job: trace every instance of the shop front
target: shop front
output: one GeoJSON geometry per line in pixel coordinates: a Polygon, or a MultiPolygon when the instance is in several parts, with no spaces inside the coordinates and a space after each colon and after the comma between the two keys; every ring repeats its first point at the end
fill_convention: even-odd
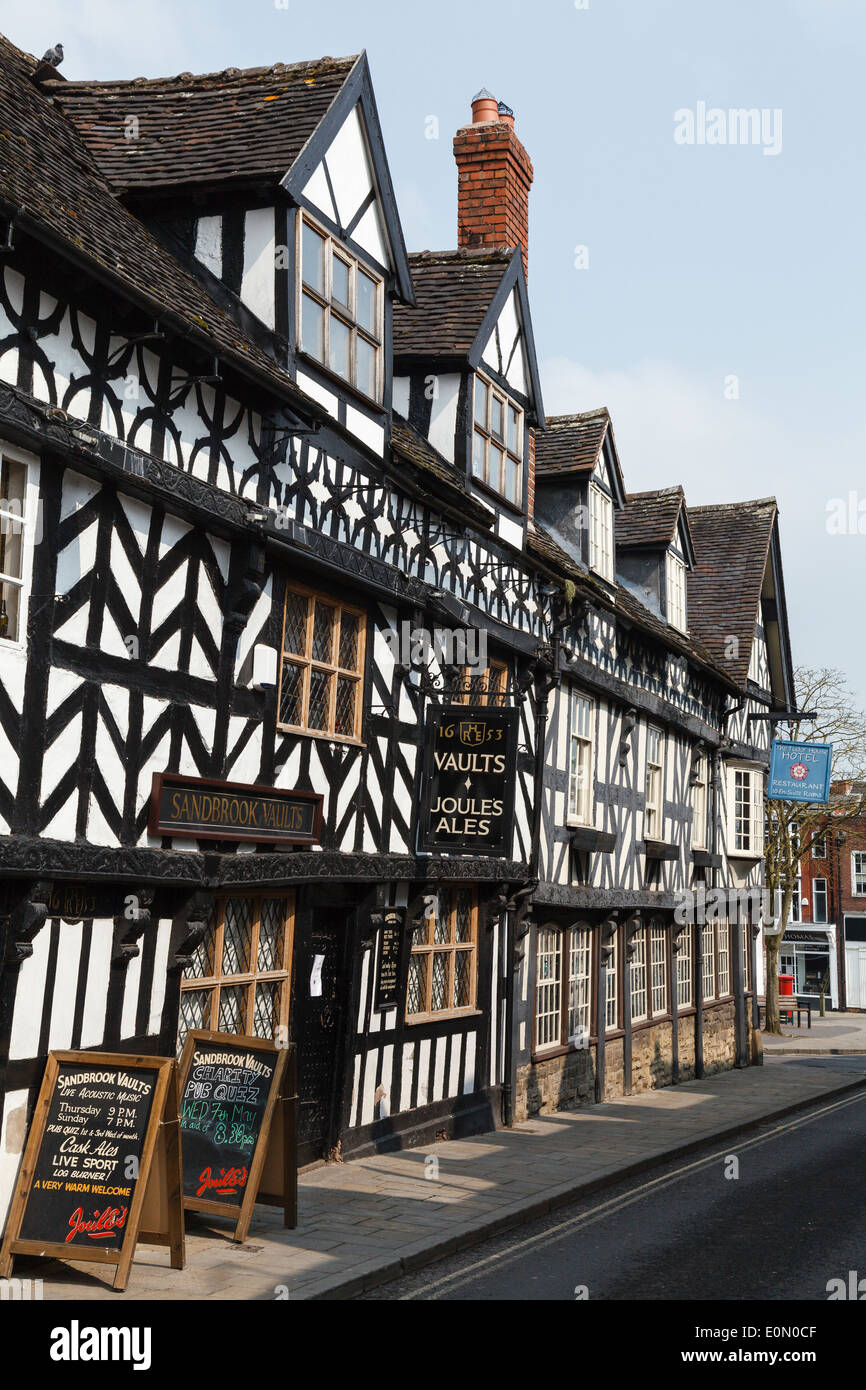
{"type": "Polygon", "coordinates": [[[780,973],[794,976],[793,993],[818,1005],[823,994],[828,1008],[839,1009],[839,992],[835,925],[813,925],[787,929],[783,939],[780,956],[780,973]]]}

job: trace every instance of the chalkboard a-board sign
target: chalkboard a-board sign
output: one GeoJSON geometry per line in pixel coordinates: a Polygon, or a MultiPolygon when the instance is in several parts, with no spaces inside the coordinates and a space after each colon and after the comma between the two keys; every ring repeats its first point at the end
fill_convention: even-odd
{"type": "Polygon", "coordinates": [[[88,1052],[56,1052],[49,1055],[0,1254],[0,1278],[10,1275],[15,1253],[117,1265],[113,1288],[125,1289],[137,1240],[170,1246],[172,1268],[184,1268],[184,1238],[181,1199],[181,1169],[177,1119],[177,1064],[171,1059],[88,1052]]]}
{"type": "Polygon", "coordinates": [[[191,1030],[186,1037],[180,1065],[180,1121],[184,1209],[237,1217],[233,1240],[245,1241],[256,1200],[283,1207],[285,1227],[297,1225],[296,1097],[295,1046],[278,1048],[273,1042],[250,1036],[223,1034],[206,1030],[191,1030]]]}

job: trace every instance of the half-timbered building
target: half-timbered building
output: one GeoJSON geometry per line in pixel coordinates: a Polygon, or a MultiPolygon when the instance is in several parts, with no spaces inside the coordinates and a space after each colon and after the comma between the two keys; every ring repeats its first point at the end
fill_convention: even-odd
{"type": "MultiPolygon", "coordinates": [[[[674,921],[677,890],[723,879],[732,860],[725,819],[743,836],[766,753],[748,714],[789,698],[787,641],[775,512],[744,647],[733,664],[723,643],[733,621],[712,575],[733,572],[707,542],[679,491],[628,496],[607,411],[545,421],[527,290],[529,164],[509,110],[482,92],[454,143],[459,172],[457,249],[407,255],[365,57],[161,80],[72,83],[0,39],[0,523],[0,1107],[0,1210],[5,1211],[48,1051],[66,1047],[173,1054],[192,1026],[273,1037],[299,1046],[301,1162],[491,1128],[544,1106],[574,1103],[748,1059],[749,939],[674,921]],[[436,730],[465,735],[468,776],[431,831],[436,730]],[[509,739],[502,800],[473,785],[472,742],[497,729],[509,739]],[[747,780],[724,781],[735,762],[747,780]]],[[[760,880],[757,841],[750,841],[743,875],[760,880]]]]}

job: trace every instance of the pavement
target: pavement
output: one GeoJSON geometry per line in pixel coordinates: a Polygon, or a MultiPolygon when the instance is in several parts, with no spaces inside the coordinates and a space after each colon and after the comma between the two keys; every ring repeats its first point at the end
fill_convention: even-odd
{"type": "Polygon", "coordinates": [[[823,1018],[813,1009],[811,1030],[807,1026],[804,1013],[800,1028],[783,1023],[781,1036],[763,1035],[764,1054],[785,1055],[841,1055],[866,1053],[866,1013],[832,1012],[823,1018]]]}
{"type": "Polygon", "coordinates": [[[767,1056],[764,1066],[718,1073],[711,1077],[579,1110],[548,1115],[487,1135],[313,1168],[299,1176],[299,1227],[286,1231],[276,1210],[257,1206],[246,1243],[234,1245],[222,1220],[188,1213],[185,1270],[170,1270],[167,1250],[139,1244],[125,1293],[110,1289],[113,1267],[16,1258],[15,1275],[42,1279],[44,1299],[69,1301],[345,1299],[402,1276],[681,1155],[830,1098],[866,1086],[866,1058],[767,1056]]]}

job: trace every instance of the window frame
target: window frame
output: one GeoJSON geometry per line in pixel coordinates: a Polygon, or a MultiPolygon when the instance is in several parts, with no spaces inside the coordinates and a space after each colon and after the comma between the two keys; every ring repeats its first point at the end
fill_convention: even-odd
{"type": "MultiPolygon", "coordinates": [[[[209,931],[212,935],[212,974],[197,977],[181,975],[178,1008],[178,1051],[182,1046],[180,1034],[182,1024],[181,1001],[184,993],[205,990],[212,996],[208,1004],[208,1017],[198,1026],[217,1032],[226,1032],[220,1022],[220,1004],[223,988],[242,987],[248,990],[243,1032],[236,1036],[258,1036],[253,1030],[257,984],[274,982],[281,984],[281,996],[274,1030],[287,1029],[290,1013],[294,935],[296,911],[296,897],[293,889],[286,888],[281,891],[271,890],[246,896],[239,892],[221,893],[215,898],[209,931]],[[253,904],[248,963],[256,962],[256,968],[230,974],[224,972],[224,947],[227,903],[236,899],[253,904]],[[281,964],[271,970],[259,971],[257,966],[262,912],[262,904],[267,901],[286,901],[286,912],[283,921],[283,947],[281,964]]],[[[205,936],[196,951],[208,940],[205,936]]]]}
{"type": "Polygon", "coordinates": [[[684,634],[688,633],[687,591],[687,567],[685,561],[673,552],[668,550],[666,562],[666,615],[669,624],[684,634]]]}
{"type": "Polygon", "coordinates": [[[664,731],[660,726],[647,723],[646,731],[645,790],[644,825],[644,839],[663,842],[664,822],[665,741],[664,731]],[[652,744],[654,735],[658,735],[658,762],[653,762],[651,756],[652,744]],[[650,794],[651,784],[657,785],[658,800],[651,800],[650,794]]]}
{"type": "Polygon", "coordinates": [[[829,880],[825,877],[814,877],[812,881],[812,923],[820,925],[829,924],[829,880]],[[823,914],[820,918],[817,914],[817,900],[820,895],[823,900],[823,914]]]}
{"type": "Polygon", "coordinates": [[[409,1013],[409,984],[408,977],[403,1014],[407,1027],[477,1014],[478,968],[478,927],[479,907],[477,890],[470,885],[447,882],[439,885],[435,912],[415,924],[410,938],[409,969],[411,974],[413,957],[424,956],[428,959],[424,993],[427,1010],[409,1013]],[[431,1009],[434,976],[433,959],[436,954],[448,955],[447,990],[450,1006],[439,1010],[431,1009]],[[454,1007],[455,972],[454,962],[458,954],[470,955],[470,1003],[454,1007]],[[467,892],[470,898],[470,936],[468,941],[458,942],[456,926],[460,892],[467,892]],[[436,927],[443,892],[449,892],[448,941],[436,941],[436,927]],[[415,936],[426,923],[426,941],[417,944],[415,936]]]}
{"type": "Polygon", "coordinates": [[[17,633],[12,637],[0,634],[0,652],[25,651],[27,643],[27,632],[32,582],[32,565],[35,540],[32,519],[33,508],[31,502],[33,491],[38,489],[37,461],[35,456],[12,446],[4,440],[0,440],[0,476],[6,463],[23,470],[22,500],[20,513],[12,506],[3,505],[6,500],[2,495],[5,490],[0,481],[0,552],[5,551],[6,526],[11,522],[11,535],[19,528],[20,535],[20,576],[0,568],[0,596],[3,600],[4,585],[18,590],[17,633]]]}
{"type": "Polygon", "coordinates": [[[851,895],[855,897],[866,897],[866,850],[851,850],[851,895]],[[862,868],[858,866],[858,861],[862,861],[862,868]]]}
{"type": "Polygon", "coordinates": [[[533,1054],[540,1056],[567,1050],[584,1050],[593,1035],[594,969],[594,934],[589,924],[580,923],[564,928],[548,923],[539,927],[536,934],[535,957],[535,985],[533,1005],[533,1054]],[[556,973],[542,980],[539,972],[542,953],[554,962],[556,973]],[[553,995],[554,1006],[539,1013],[539,994],[543,988],[553,995]],[[539,1041],[539,1018],[546,1020],[545,1041],[539,1041]],[[585,1027],[573,1026],[575,1014],[585,1017],[585,1027]],[[550,1036],[550,1020],[559,1020],[555,1036],[550,1036]],[[550,946],[550,937],[555,938],[552,949],[541,950],[550,946]],[[583,967],[579,970],[575,969],[576,960],[583,967]]]}
{"type": "Polygon", "coordinates": [[[604,1011],[604,1028],[605,1034],[620,1031],[620,1012],[621,996],[619,974],[620,951],[619,944],[619,928],[614,932],[609,944],[611,951],[611,956],[606,968],[604,1011]],[[611,1010],[614,1014],[611,1022],[611,1010]]]}
{"type": "Polygon", "coordinates": [[[509,694],[509,667],[507,663],[491,657],[486,667],[476,675],[471,667],[463,666],[459,687],[453,698],[453,703],[467,705],[471,707],[488,707],[501,708],[507,706],[509,694]]]}
{"type": "Polygon", "coordinates": [[[596,743],[596,727],[598,704],[594,698],[573,687],[570,692],[568,711],[569,723],[566,807],[567,811],[567,824],[575,826],[592,826],[594,822],[594,778],[596,743]],[[580,707],[587,707],[589,723],[589,734],[578,731],[580,707]],[[577,766],[574,758],[577,751],[577,766]]]}
{"type": "Polygon", "coordinates": [[[608,582],[613,584],[615,576],[614,528],[614,512],[613,499],[595,479],[591,479],[589,485],[589,567],[608,582]]]}
{"type": "Polygon", "coordinates": [[[678,936],[678,950],[676,956],[676,974],[677,1008],[678,1012],[694,1007],[694,978],[693,965],[694,957],[692,928],[690,926],[678,936]],[[687,993],[687,998],[681,997],[687,993]],[[686,969],[681,968],[684,963],[686,969]]]}
{"type": "Polygon", "coordinates": [[[297,350],[307,359],[368,402],[381,408],[384,394],[384,330],[385,308],[383,277],[353,251],[349,249],[304,209],[299,209],[296,225],[296,334],[297,350]],[[304,279],[303,245],[305,224],[324,240],[324,287],[321,291],[304,279]],[[323,359],[303,344],[303,315],[305,294],[323,310],[323,359]],[[349,330],[349,376],[345,377],[331,365],[331,319],[333,315],[349,330]],[[357,279],[360,271],[375,285],[375,324],[372,332],[360,323],[357,316],[357,279]],[[358,336],[375,350],[376,393],[372,396],[358,383],[357,362],[357,342],[358,336]],[[333,298],[333,263],[335,255],[349,270],[349,306],[333,298]]]}
{"type": "Polygon", "coordinates": [[[811,851],[811,858],[823,861],[827,861],[827,832],[826,830],[820,834],[814,836],[810,847],[811,851]]]}
{"type": "Polygon", "coordinates": [[[523,410],[502,387],[496,385],[482,372],[476,370],[473,377],[471,426],[470,473],[472,480],[494,493],[509,506],[519,511],[523,508],[524,485],[525,415],[523,410]],[[512,498],[502,486],[490,481],[491,453],[492,448],[501,450],[500,483],[506,482],[509,459],[515,467],[517,480],[516,495],[512,498]],[[492,420],[494,400],[501,404],[503,428],[501,436],[494,433],[492,420]],[[516,452],[508,448],[508,410],[515,415],[516,452]],[[476,472],[475,443],[476,435],[484,441],[483,473],[476,472]],[[487,391],[484,425],[477,419],[479,384],[487,391]]]}
{"type": "Polygon", "coordinates": [[[763,858],[765,845],[764,822],[764,794],[763,775],[758,769],[736,765],[729,768],[730,779],[728,789],[729,798],[728,813],[728,856],[756,859],[763,858]],[[748,780],[749,793],[747,802],[738,796],[740,777],[748,780]],[[737,842],[741,838],[740,827],[745,820],[749,827],[748,845],[737,842]],[[741,810],[747,803],[749,812],[746,818],[741,814],[741,810]]]}
{"type": "Polygon", "coordinates": [[[628,985],[630,993],[630,1019],[633,1026],[650,1020],[651,1016],[650,985],[647,944],[648,936],[648,928],[640,927],[629,940],[628,985]],[[643,997],[642,1012],[637,1011],[635,1000],[643,997]]]}
{"type": "Polygon", "coordinates": [[[708,759],[706,754],[698,754],[695,763],[695,778],[692,788],[692,832],[691,843],[694,848],[703,849],[707,848],[707,823],[709,775],[708,759]]]}
{"type": "Polygon", "coordinates": [[[651,1019],[666,1018],[670,1012],[668,968],[668,928],[662,921],[651,921],[647,929],[648,934],[649,952],[648,968],[649,974],[649,1003],[651,1019]],[[656,948],[660,941],[661,947],[661,961],[657,959],[656,948]],[[661,1004],[657,1008],[657,994],[661,990],[661,1004]]]}
{"type": "Polygon", "coordinates": [[[364,694],[366,671],[367,611],[322,591],[316,590],[290,579],[285,586],[280,643],[279,676],[277,690],[277,727],[279,731],[358,745],[362,743],[364,694]],[[324,730],[312,728],[306,723],[296,725],[284,722],[281,717],[284,668],[288,664],[302,669],[301,706],[302,717],[308,722],[311,674],[313,670],[326,672],[332,679],[333,688],[329,697],[328,728],[324,730]],[[338,659],[337,663],[325,662],[313,658],[312,651],[314,615],[316,603],[336,610],[337,617],[332,638],[332,654],[338,659]],[[306,598],[308,606],[305,621],[305,655],[286,650],[286,625],[288,601],[290,593],[306,598]],[[354,728],[352,734],[337,733],[332,728],[336,715],[337,685],[340,678],[353,680],[357,687],[354,728]],[[359,619],[357,643],[358,669],[353,671],[338,665],[342,627],[342,617],[345,612],[359,619]]]}

